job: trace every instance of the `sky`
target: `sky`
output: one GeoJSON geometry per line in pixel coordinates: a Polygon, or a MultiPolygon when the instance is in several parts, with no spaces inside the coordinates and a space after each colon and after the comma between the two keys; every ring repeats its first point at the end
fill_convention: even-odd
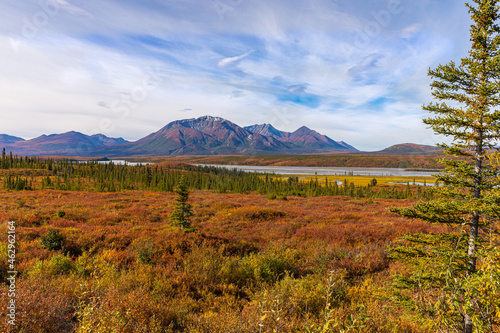
{"type": "Polygon", "coordinates": [[[31,139],[43,134],[62,133],[73,130],[89,135],[98,133],[134,141],[160,129],[171,121],[208,115],[222,117],[242,126],[269,123],[280,130],[293,131],[304,125],[338,141],[342,140],[364,151],[379,150],[398,143],[436,144],[446,139],[434,135],[421,121],[429,115],[421,106],[432,101],[428,69],[468,56],[470,20],[464,2],[455,0],[26,0],[19,1],[0,0],[0,108],[1,112],[0,133],[31,139]]]}

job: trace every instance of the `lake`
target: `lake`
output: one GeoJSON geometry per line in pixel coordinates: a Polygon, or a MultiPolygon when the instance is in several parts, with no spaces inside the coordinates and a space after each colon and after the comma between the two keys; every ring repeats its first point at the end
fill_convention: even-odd
{"type": "MultiPolygon", "coordinates": [[[[98,161],[99,164],[108,164],[112,162],[115,165],[126,165],[130,166],[147,165],[151,165],[154,163],[144,162],[130,162],[123,160],[108,160],[104,161],[98,161]]],[[[89,161],[78,161],[78,163],[86,163],[89,161]]]]}
{"type": "Polygon", "coordinates": [[[210,166],[229,169],[235,169],[243,171],[263,173],[273,173],[287,175],[316,175],[320,176],[351,175],[386,176],[417,177],[431,177],[439,171],[418,171],[396,168],[360,168],[338,167],[300,167],[278,166],[252,166],[230,165],[214,165],[194,164],[198,166],[210,166]]]}
{"type": "Polygon", "coordinates": [[[153,163],[144,162],[138,163],[140,162],[130,162],[123,160],[111,160],[109,161],[98,161],[99,164],[108,164],[112,162],[113,164],[118,165],[139,166],[137,165],[152,165],[153,163]]]}

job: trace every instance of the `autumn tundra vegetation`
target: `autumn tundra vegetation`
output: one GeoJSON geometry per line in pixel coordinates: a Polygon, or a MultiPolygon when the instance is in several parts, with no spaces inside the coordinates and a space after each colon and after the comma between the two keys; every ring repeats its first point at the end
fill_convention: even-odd
{"type": "MultiPolygon", "coordinates": [[[[495,149],[500,137],[499,87],[499,53],[498,0],[474,0],[475,6],[469,6],[473,23],[471,30],[472,49],[458,66],[453,63],[431,70],[433,95],[439,102],[423,107],[435,116],[424,121],[437,133],[452,137],[453,143],[444,147],[443,171],[436,179],[443,186],[391,185],[371,179],[364,185],[344,180],[290,177],[190,165],[177,162],[133,166],[15,156],[4,151],[0,163],[0,221],[0,233],[16,230],[16,322],[9,325],[6,311],[2,311],[1,332],[244,332],[342,332],[500,332],[500,257],[498,227],[500,197],[499,156],[495,149]]],[[[0,289],[3,310],[7,308],[9,297],[7,240],[0,240],[0,278],[5,282],[0,289]]]]}
{"type": "MultiPolygon", "coordinates": [[[[340,185],[333,179],[320,181],[313,178],[306,180],[207,167],[198,167],[172,162],[135,166],[34,158],[3,155],[1,161],[0,220],[16,222],[17,318],[15,328],[9,325],[3,312],[2,331],[33,332],[434,332],[436,322],[400,301],[412,291],[399,289],[394,276],[409,276],[414,270],[408,265],[392,259],[391,250],[405,245],[405,236],[454,234],[454,229],[447,225],[432,225],[422,221],[412,221],[389,211],[389,207],[403,208],[419,202],[429,202],[440,197],[436,188],[412,185],[380,185],[371,177],[368,185],[357,185],[346,180],[340,185]]],[[[8,269],[7,241],[1,241],[0,277],[5,281],[8,269]]],[[[2,286],[0,297],[4,305],[9,300],[7,284],[2,286]]],[[[7,235],[8,225],[4,222],[0,228],[7,235]]],[[[491,274],[497,274],[496,265],[491,265],[491,274]]],[[[493,280],[491,294],[496,295],[493,280]]]]}
{"type": "MultiPolygon", "coordinates": [[[[167,163],[145,166],[131,166],[10,156],[4,153],[1,162],[1,220],[16,222],[18,286],[18,314],[15,329],[2,320],[2,331],[34,332],[348,332],[432,331],[428,322],[417,320],[392,300],[391,277],[395,272],[404,273],[407,268],[389,258],[389,247],[399,244],[399,238],[416,232],[443,233],[447,228],[408,220],[388,211],[387,207],[405,207],[419,199],[427,200],[435,194],[433,189],[410,185],[360,186],[348,183],[309,181],[213,168],[167,163]]],[[[1,273],[4,280],[7,272],[6,242],[2,241],[1,273]]],[[[7,302],[7,288],[3,285],[1,298],[7,302]]],[[[2,224],[3,233],[7,234],[7,224],[2,224]]]]}
{"type": "MultiPolygon", "coordinates": [[[[436,188],[410,185],[379,185],[372,179],[367,187],[344,181],[341,186],[334,181],[303,180],[208,167],[196,167],[172,162],[134,166],[10,156],[2,154],[1,220],[15,221],[17,234],[18,306],[17,325],[12,329],[4,319],[2,330],[18,332],[370,332],[434,332],[434,322],[395,301],[401,294],[392,277],[411,273],[409,267],[391,259],[390,249],[405,244],[401,237],[418,234],[448,234],[453,228],[409,220],[389,211],[389,207],[406,207],[421,200],[427,202],[436,197],[436,188]]],[[[1,278],[7,278],[6,243],[2,241],[1,278]]],[[[3,286],[1,298],[7,302],[7,287],[3,286]]],[[[3,232],[7,233],[7,224],[2,224],[3,232]]]]}

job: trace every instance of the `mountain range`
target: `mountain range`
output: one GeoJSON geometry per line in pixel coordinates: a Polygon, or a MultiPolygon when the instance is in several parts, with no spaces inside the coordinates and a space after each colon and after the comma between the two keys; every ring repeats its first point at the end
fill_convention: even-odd
{"type": "Polygon", "coordinates": [[[356,148],[342,141],[335,141],[330,138],[304,126],[291,133],[278,130],[269,124],[265,124],[241,127],[225,119],[218,117],[204,116],[204,117],[174,121],[159,130],[135,142],[129,142],[121,138],[111,138],[101,134],[97,134],[90,136],[74,131],[61,134],[44,135],[30,140],[4,134],[0,136],[0,148],[5,147],[6,151],[12,151],[13,154],[27,156],[60,155],[64,156],[97,157],[161,156],[176,155],[267,155],[274,154],[278,155],[338,153],[340,152],[351,153],[359,152],[356,148]]]}
{"type": "Polygon", "coordinates": [[[5,147],[7,151],[12,151],[13,154],[26,156],[43,155],[85,156],[89,155],[95,147],[109,147],[129,142],[121,138],[110,138],[102,134],[98,134],[90,136],[77,132],[72,131],[62,134],[57,134],[45,135],[29,140],[24,139],[7,135],[0,135],[0,147],[5,147]]]}

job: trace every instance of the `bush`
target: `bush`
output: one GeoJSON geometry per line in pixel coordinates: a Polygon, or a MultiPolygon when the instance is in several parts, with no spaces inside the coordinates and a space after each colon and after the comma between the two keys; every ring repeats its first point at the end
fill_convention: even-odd
{"type": "Polygon", "coordinates": [[[285,248],[272,247],[261,253],[253,253],[241,259],[239,269],[244,272],[242,275],[251,277],[252,281],[259,283],[263,282],[271,284],[283,278],[288,274],[291,274],[295,276],[301,275],[300,262],[300,257],[298,251],[294,249],[285,248]]]}
{"type": "Polygon", "coordinates": [[[230,213],[236,218],[244,220],[272,220],[284,217],[286,214],[285,212],[269,208],[254,207],[243,207],[231,210],[230,213]]]}
{"type": "Polygon", "coordinates": [[[295,278],[288,274],[281,280],[276,282],[272,287],[261,290],[253,295],[253,300],[260,304],[263,312],[268,314],[267,319],[261,323],[265,326],[272,326],[273,315],[277,315],[273,309],[279,302],[280,316],[286,318],[290,321],[304,317],[320,318],[325,315],[325,308],[328,310],[342,306],[347,301],[346,297],[347,285],[344,271],[331,271],[326,279],[321,275],[311,275],[300,278],[295,278]]]}
{"type": "Polygon", "coordinates": [[[55,250],[53,251],[61,250],[63,246],[64,240],[65,242],[65,237],[59,230],[55,229],[51,229],[43,236],[41,236],[40,241],[42,247],[49,250],[55,250]]]}
{"type": "Polygon", "coordinates": [[[141,240],[135,243],[136,257],[138,262],[142,264],[150,264],[152,260],[154,253],[154,242],[148,239],[144,239],[146,240],[141,240]]]}
{"type": "Polygon", "coordinates": [[[75,332],[75,321],[72,320],[76,303],[75,297],[63,291],[65,283],[59,279],[50,280],[43,278],[37,278],[27,279],[19,278],[18,283],[19,285],[16,292],[16,317],[15,326],[10,326],[5,319],[0,322],[0,332],[33,332],[56,333],[66,333],[75,332]]]}
{"type": "Polygon", "coordinates": [[[73,269],[73,261],[68,257],[60,254],[52,256],[50,260],[40,261],[38,259],[36,263],[29,273],[30,276],[34,277],[47,274],[52,276],[56,275],[69,274],[73,269]]]}
{"type": "Polygon", "coordinates": [[[275,200],[277,198],[276,194],[272,193],[268,193],[267,196],[268,200],[275,200]]]}

